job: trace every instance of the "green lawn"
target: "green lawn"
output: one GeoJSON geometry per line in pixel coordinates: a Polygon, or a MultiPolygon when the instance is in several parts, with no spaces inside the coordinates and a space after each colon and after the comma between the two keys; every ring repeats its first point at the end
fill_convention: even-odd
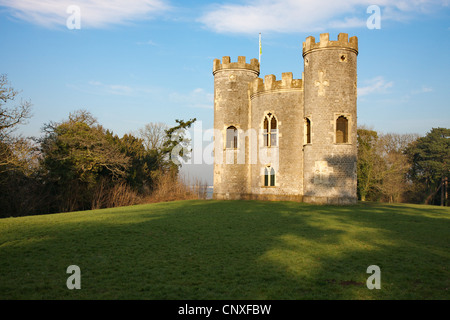
{"type": "Polygon", "coordinates": [[[151,204],[120,208],[60,214],[0,219],[0,299],[450,299],[450,209],[432,206],[364,203],[353,206],[319,206],[290,202],[233,201],[194,200],[151,204]],[[81,270],[81,290],[68,290],[66,268],[71,265],[78,265],[81,270]],[[368,290],[366,268],[375,264],[381,268],[381,290],[368,290]]]}

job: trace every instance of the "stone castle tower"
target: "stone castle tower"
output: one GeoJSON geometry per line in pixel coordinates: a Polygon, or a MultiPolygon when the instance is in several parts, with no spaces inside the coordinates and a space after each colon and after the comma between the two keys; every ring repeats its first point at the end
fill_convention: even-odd
{"type": "Polygon", "coordinates": [[[302,79],[294,79],[291,72],[283,73],[280,81],[273,75],[266,75],[264,79],[259,78],[259,60],[253,59],[247,64],[245,57],[238,57],[238,62],[231,62],[229,57],[223,57],[222,62],[216,58],[213,65],[214,85],[214,199],[242,199],[291,200],[315,203],[349,204],[356,203],[356,168],[357,148],[356,144],[357,96],[356,90],[358,44],[357,37],[348,38],[347,34],[339,33],[337,41],[329,41],[329,34],[320,34],[320,42],[316,43],[314,37],[309,36],[303,44],[304,73],[302,79]]]}

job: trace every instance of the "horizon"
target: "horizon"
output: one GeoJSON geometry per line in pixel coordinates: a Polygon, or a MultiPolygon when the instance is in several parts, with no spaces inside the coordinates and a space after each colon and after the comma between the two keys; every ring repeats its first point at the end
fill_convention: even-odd
{"type": "MultiPolygon", "coordinates": [[[[42,134],[41,128],[46,122],[66,120],[70,112],[81,109],[90,111],[101,125],[120,136],[137,131],[149,122],[162,122],[170,126],[175,125],[175,119],[198,119],[196,130],[190,131],[201,147],[192,154],[204,152],[205,144],[209,144],[207,130],[213,129],[214,105],[213,60],[228,56],[235,62],[240,55],[248,60],[259,57],[259,33],[262,46],[260,78],[273,73],[280,80],[282,72],[292,72],[295,79],[301,79],[303,70],[302,44],[308,36],[314,36],[317,42],[321,33],[329,33],[332,41],[342,32],[359,38],[358,70],[358,123],[381,133],[415,133],[423,136],[434,127],[448,127],[450,123],[449,101],[450,94],[445,76],[450,70],[448,55],[450,48],[450,2],[446,0],[423,2],[356,0],[342,5],[329,0],[314,1],[230,1],[226,2],[146,0],[106,2],[100,1],[66,1],[48,0],[42,4],[27,0],[0,0],[0,27],[7,31],[4,36],[4,49],[0,54],[0,74],[7,74],[12,87],[21,92],[20,99],[31,100],[33,117],[16,131],[21,135],[37,137],[42,134]]],[[[182,170],[186,174],[205,180],[212,186],[212,164],[185,165],[182,170]]]]}

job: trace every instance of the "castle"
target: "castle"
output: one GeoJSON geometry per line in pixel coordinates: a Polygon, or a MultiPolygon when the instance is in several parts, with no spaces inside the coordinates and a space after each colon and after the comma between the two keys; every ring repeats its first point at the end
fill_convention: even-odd
{"type": "Polygon", "coordinates": [[[304,71],[301,79],[294,79],[291,72],[283,73],[280,81],[273,75],[266,75],[264,79],[259,78],[260,68],[258,60],[253,58],[248,64],[245,57],[239,56],[237,62],[231,62],[227,55],[221,60],[215,59],[213,65],[214,87],[214,128],[216,133],[214,139],[214,199],[248,199],[301,201],[310,203],[349,204],[356,203],[357,117],[357,68],[358,40],[355,36],[348,39],[348,33],[339,33],[337,41],[329,41],[329,33],[320,34],[320,42],[316,42],[314,37],[309,36],[303,44],[304,71]]]}

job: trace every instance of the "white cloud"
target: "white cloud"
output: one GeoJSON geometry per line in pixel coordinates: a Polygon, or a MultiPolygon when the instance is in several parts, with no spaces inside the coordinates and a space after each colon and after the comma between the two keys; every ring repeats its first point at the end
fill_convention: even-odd
{"type": "Polygon", "coordinates": [[[72,89],[90,94],[103,95],[115,95],[133,97],[149,97],[151,100],[167,102],[171,105],[176,105],[180,107],[199,108],[213,109],[214,103],[214,93],[208,92],[202,88],[196,88],[186,93],[182,93],[171,89],[158,87],[110,83],[106,83],[95,80],[92,80],[83,85],[68,84],[67,86],[72,89]]]}
{"type": "Polygon", "coordinates": [[[214,94],[207,92],[202,88],[197,88],[186,94],[178,93],[179,92],[174,92],[169,95],[169,101],[180,104],[180,106],[183,106],[195,108],[202,108],[213,109],[214,99],[214,94]]]}
{"type": "Polygon", "coordinates": [[[135,43],[138,45],[145,45],[155,46],[159,45],[151,40],[147,40],[149,41],[140,41],[135,43]]]}
{"type": "Polygon", "coordinates": [[[76,1],[70,0],[0,0],[0,5],[9,9],[11,15],[16,18],[21,20],[47,27],[66,26],[68,18],[74,13],[67,13],[69,6],[75,5],[80,8],[80,12],[81,28],[104,28],[111,25],[127,23],[136,20],[148,19],[171,8],[164,0],[80,0],[76,1]]]}
{"type": "Polygon", "coordinates": [[[270,31],[281,32],[306,32],[326,30],[331,28],[340,28],[365,27],[370,14],[366,12],[367,7],[374,4],[378,5],[381,9],[381,20],[403,20],[419,14],[430,14],[441,7],[449,5],[449,0],[377,0],[375,4],[372,0],[349,0],[345,1],[325,0],[248,0],[240,4],[227,4],[211,6],[198,21],[204,24],[207,28],[220,33],[253,33],[270,31]]]}
{"type": "Polygon", "coordinates": [[[426,86],[422,86],[420,89],[414,90],[410,93],[413,94],[417,94],[428,93],[434,91],[433,88],[426,86]]]}
{"type": "Polygon", "coordinates": [[[142,94],[146,94],[153,93],[157,91],[155,88],[134,86],[119,84],[107,84],[97,81],[92,80],[88,82],[88,86],[79,86],[71,85],[70,87],[81,91],[98,94],[107,94],[127,96],[136,96],[142,94]]]}
{"type": "Polygon", "coordinates": [[[99,88],[102,91],[109,94],[120,95],[132,95],[136,90],[136,89],[129,86],[124,85],[112,84],[104,84],[98,81],[90,81],[87,83],[91,86],[99,88]]]}
{"type": "Polygon", "coordinates": [[[393,81],[389,82],[385,80],[382,76],[379,76],[372,79],[365,81],[366,86],[358,87],[357,90],[358,96],[363,96],[375,93],[384,93],[388,90],[387,89],[392,87],[393,85],[393,81]]]}

